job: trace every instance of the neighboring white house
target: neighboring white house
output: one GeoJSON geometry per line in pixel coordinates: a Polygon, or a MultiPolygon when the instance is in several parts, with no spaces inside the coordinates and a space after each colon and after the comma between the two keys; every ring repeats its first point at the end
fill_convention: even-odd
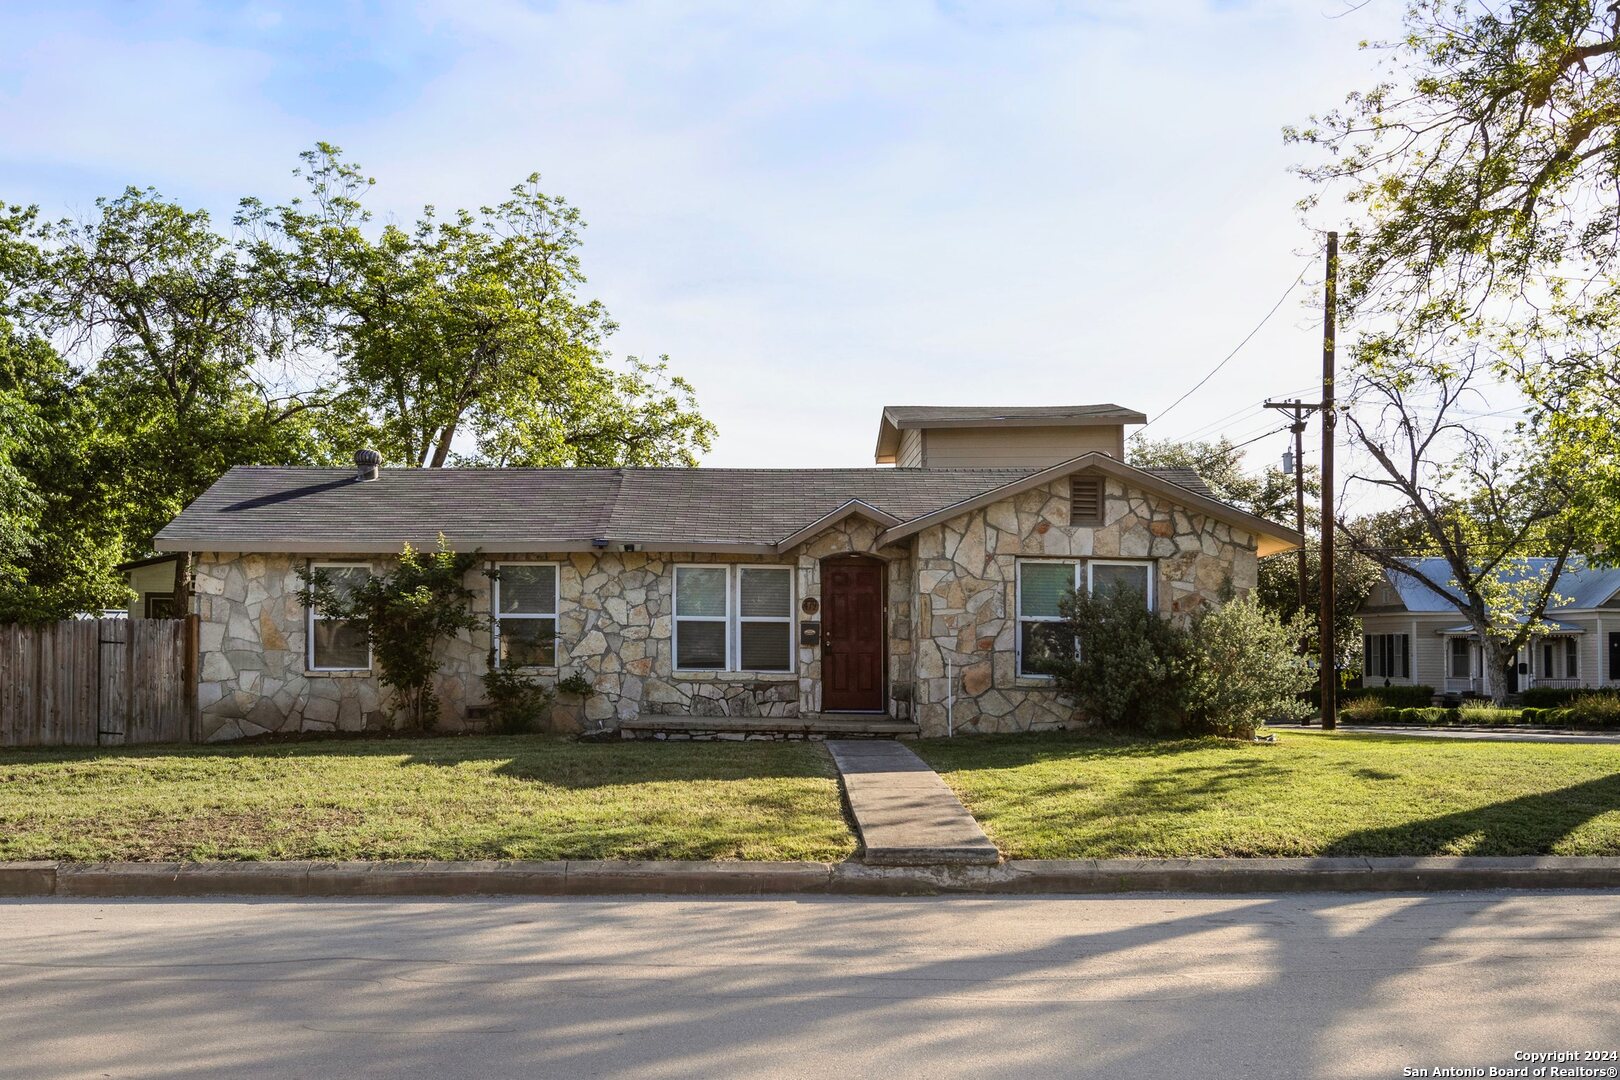
{"type": "MultiPolygon", "coordinates": [[[[1481,643],[1456,606],[1412,575],[1386,569],[1384,578],[1358,612],[1364,628],[1364,685],[1427,685],[1446,693],[1484,693],[1481,643]]],[[[1510,693],[1534,687],[1577,688],[1620,684],[1620,569],[1595,567],[1576,557],[1566,565],[1555,586],[1555,595],[1544,620],[1546,632],[1536,634],[1507,673],[1510,693]]],[[[1453,576],[1444,558],[1406,560],[1431,581],[1450,583],[1453,576]]],[[[1531,559],[1513,573],[1550,574],[1554,559],[1531,559]]]]}
{"type": "Polygon", "coordinates": [[[127,608],[128,618],[171,618],[179,614],[174,609],[174,598],[176,563],[178,555],[165,554],[121,564],[117,569],[125,573],[127,582],[133,593],[127,608]]]}

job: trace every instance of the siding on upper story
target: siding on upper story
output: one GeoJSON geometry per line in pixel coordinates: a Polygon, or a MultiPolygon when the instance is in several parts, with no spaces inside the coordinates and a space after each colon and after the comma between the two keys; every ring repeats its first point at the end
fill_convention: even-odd
{"type": "Polygon", "coordinates": [[[173,561],[164,561],[134,568],[128,572],[128,582],[134,593],[127,606],[127,613],[130,618],[146,618],[145,598],[148,594],[173,595],[175,575],[175,565],[173,561]]]}
{"type": "Polygon", "coordinates": [[[1017,426],[908,429],[902,432],[897,465],[922,465],[929,468],[999,467],[1036,467],[1055,464],[1092,451],[1100,451],[1124,461],[1124,426],[1021,427],[1017,426]],[[914,436],[919,460],[908,460],[907,436],[914,436]]]}
{"type": "Polygon", "coordinates": [[[900,440],[896,460],[897,467],[920,467],[924,466],[924,431],[920,429],[907,429],[900,432],[900,440]]]}

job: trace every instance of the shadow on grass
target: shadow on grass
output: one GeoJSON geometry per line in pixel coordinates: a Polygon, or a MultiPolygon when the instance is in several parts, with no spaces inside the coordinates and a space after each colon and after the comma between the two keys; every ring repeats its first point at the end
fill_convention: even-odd
{"type": "Polygon", "coordinates": [[[1051,768],[1010,779],[997,796],[1037,822],[1074,823],[1121,817],[1155,836],[1159,821],[1168,829],[1196,814],[1217,833],[1227,812],[1273,814],[1277,828],[1286,831],[1289,814],[1276,815],[1277,805],[1254,805],[1243,796],[1256,791],[1270,792],[1264,802],[1297,797],[1314,805],[1322,800],[1322,769],[1330,770],[1326,798],[1337,801],[1343,815],[1313,853],[1334,856],[1403,856],[1445,854],[1498,856],[1550,854],[1582,827],[1604,815],[1620,812],[1620,772],[1431,816],[1413,816],[1414,800],[1405,798],[1400,785],[1430,782],[1379,763],[1358,763],[1355,750],[1447,757],[1460,766],[1444,782],[1466,785],[1471,799],[1490,799],[1492,791],[1468,782],[1467,759],[1482,752],[1479,742],[1420,748],[1404,736],[1359,734],[1289,744],[1279,750],[1255,753],[1249,745],[1206,739],[1161,740],[1054,733],[1050,735],[977,737],[923,751],[937,767],[981,776],[1048,764],[1051,768]],[[1100,786],[1101,797],[1076,803],[1072,797],[1100,786]],[[1327,759],[1308,752],[1317,749],[1340,751],[1327,759]],[[1231,756],[1211,756],[1209,750],[1231,749],[1231,756]],[[1300,772],[1303,758],[1296,750],[1315,760],[1300,772]],[[1031,806],[1051,808],[1045,816],[1031,806]]]}
{"type": "Polygon", "coordinates": [[[1427,852],[1502,856],[1546,854],[1554,850],[1555,845],[1592,819],[1620,809],[1620,775],[1612,775],[1554,790],[1531,794],[1433,818],[1350,833],[1329,844],[1323,854],[1339,856],[1385,856],[1427,852]]]}
{"type": "Polygon", "coordinates": [[[668,742],[630,741],[588,743],[547,735],[483,735],[463,737],[277,739],[264,742],[196,745],[172,744],[92,748],[8,748],[0,751],[0,774],[11,768],[56,764],[77,765],[168,760],[188,764],[209,762],[298,761],[314,764],[356,759],[394,759],[399,768],[422,767],[451,768],[494,764],[493,775],[574,788],[661,782],[754,780],[835,777],[829,757],[818,744],[801,742],[668,742]]]}

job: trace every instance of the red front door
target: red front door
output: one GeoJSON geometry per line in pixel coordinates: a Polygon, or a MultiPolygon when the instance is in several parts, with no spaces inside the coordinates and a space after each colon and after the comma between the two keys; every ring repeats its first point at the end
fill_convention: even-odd
{"type": "Polygon", "coordinates": [[[884,676],[884,566],[876,561],[839,559],[822,563],[824,622],[822,675],[822,709],[830,711],[885,711],[884,676]]]}

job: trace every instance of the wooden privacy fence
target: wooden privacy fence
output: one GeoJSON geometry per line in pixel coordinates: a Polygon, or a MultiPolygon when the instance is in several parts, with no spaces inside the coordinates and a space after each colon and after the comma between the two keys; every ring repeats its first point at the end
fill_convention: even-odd
{"type": "Polygon", "coordinates": [[[141,743],[194,741],[196,728],[196,616],[179,619],[82,619],[38,626],[0,625],[0,746],[107,746],[141,743]]]}

